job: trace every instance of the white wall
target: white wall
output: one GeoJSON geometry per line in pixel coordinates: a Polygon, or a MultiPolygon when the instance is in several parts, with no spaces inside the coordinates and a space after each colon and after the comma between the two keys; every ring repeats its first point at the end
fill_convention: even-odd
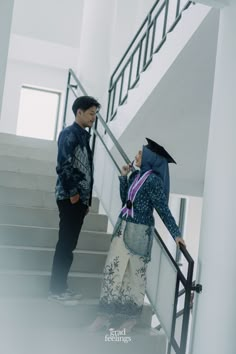
{"type": "Polygon", "coordinates": [[[116,65],[123,55],[128,46],[147,14],[155,0],[128,0],[100,0],[98,3],[93,0],[87,0],[84,4],[79,53],[77,69],[78,76],[88,93],[98,98],[102,105],[102,114],[105,118],[108,93],[108,88],[110,76],[116,65]]]}
{"type": "Polygon", "coordinates": [[[71,67],[75,67],[78,59],[78,48],[75,48],[59,44],[23,36],[12,34],[11,36],[9,50],[9,59],[22,61],[36,64],[43,65],[54,68],[68,69],[71,67]]]}
{"type": "Polygon", "coordinates": [[[231,0],[231,5],[221,10],[215,76],[207,157],[204,192],[203,213],[199,251],[198,274],[198,281],[203,287],[203,292],[196,299],[193,329],[194,333],[191,353],[198,354],[212,353],[217,354],[225,353],[230,354],[235,354],[235,322],[236,306],[235,302],[236,294],[235,280],[236,260],[235,254],[236,244],[235,231],[236,227],[235,208],[236,190],[235,186],[236,174],[235,151],[235,140],[236,122],[235,118],[236,108],[236,93],[235,89],[236,75],[235,67],[236,47],[235,35],[236,29],[236,2],[231,0]]]}
{"type": "Polygon", "coordinates": [[[188,251],[192,257],[195,263],[194,272],[194,280],[196,277],[196,271],[198,255],[199,244],[200,236],[201,221],[202,211],[202,207],[203,199],[199,197],[188,197],[187,200],[186,216],[185,231],[185,239],[188,251]]]}
{"type": "MultiPolygon", "coordinates": [[[[49,25],[48,18],[44,20],[43,10],[46,4],[42,2],[38,17],[33,12],[34,8],[24,0],[16,0],[13,19],[13,31],[11,35],[9,50],[9,61],[7,66],[5,91],[3,96],[2,113],[2,119],[0,125],[0,131],[14,134],[16,130],[21,85],[25,84],[58,90],[65,92],[67,71],[70,66],[77,71],[81,80],[89,94],[94,95],[103,103],[103,111],[105,116],[108,84],[109,76],[115,56],[118,61],[154,2],[153,0],[146,1],[142,0],[134,1],[114,0],[112,6],[108,6],[104,0],[105,7],[115,19],[104,22],[96,19],[101,4],[95,9],[93,26],[84,20],[84,27],[81,33],[82,20],[82,0],[76,6],[70,6],[76,10],[79,6],[79,14],[77,28],[77,34],[70,40],[66,40],[66,35],[60,39],[56,34],[54,26],[49,25]],[[93,31],[90,38],[86,29],[90,27],[93,31]],[[90,48],[86,55],[86,40],[90,48]],[[107,50],[103,55],[101,45],[107,50]],[[107,40],[104,39],[103,33],[107,33],[107,40]],[[79,53],[79,45],[81,38],[82,42],[79,53]],[[97,38],[94,36],[97,28],[97,38]],[[23,8],[28,10],[22,13],[23,8]],[[48,28],[48,34],[44,31],[48,28]],[[103,38],[101,43],[99,36],[103,38]],[[84,65],[78,67],[78,63],[84,65]],[[106,55],[106,60],[102,57],[106,55]],[[79,38],[82,32],[83,36],[79,38]],[[86,33],[88,37],[84,38],[86,33]],[[78,45],[78,47],[71,46],[78,45]]],[[[47,15],[52,18],[50,22],[58,26],[57,17],[62,15],[62,8],[65,4],[59,8],[55,8],[55,17],[47,15]]],[[[103,12],[102,17],[107,18],[107,12],[103,12]]],[[[53,5],[48,11],[53,14],[53,5]]]]}
{"type": "MultiPolygon", "coordinates": [[[[184,239],[186,243],[188,251],[194,260],[194,262],[197,262],[198,256],[198,251],[200,235],[201,216],[202,210],[202,198],[198,197],[189,197],[183,196],[186,200],[186,213],[183,234],[184,239]]],[[[155,217],[156,227],[160,235],[163,239],[172,255],[175,259],[176,251],[176,247],[171,236],[167,230],[165,226],[159,216],[155,212],[155,217]]],[[[172,213],[177,223],[179,219],[179,204],[181,197],[180,195],[170,194],[169,206],[172,213]]],[[[181,262],[183,261],[183,270],[185,273],[187,265],[182,257],[181,262]]],[[[194,272],[194,278],[196,273],[196,266],[194,272]]]]}
{"type": "Polygon", "coordinates": [[[89,95],[94,96],[101,102],[103,115],[105,115],[106,109],[107,90],[108,90],[110,58],[110,50],[112,39],[112,30],[116,8],[116,0],[102,0],[94,2],[94,0],[86,0],[84,4],[79,55],[77,66],[77,72],[82,84],[89,95]]]}
{"type": "MultiPolygon", "coordinates": [[[[15,0],[12,28],[13,33],[18,35],[30,37],[36,39],[42,40],[73,47],[78,47],[79,45],[80,32],[81,26],[82,12],[84,0],[42,0],[38,1],[26,0],[15,0]]],[[[1,0],[7,3],[10,0],[1,0]]]]}
{"type": "MultiPolygon", "coordinates": [[[[59,69],[55,69],[34,64],[25,63],[25,62],[10,60],[12,61],[8,61],[7,69],[6,82],[4,93],[2,111],[2,117],[0,121],[0,131],[2,132],[14,134],[16,133],[17,121],[21,87],[23,84],[56,90],[64,93],[66,88],[67,74],[67,70],[59,69]]],[[[63,102],[64,94],[62,97],[62,104],[63,102]]]]}
{"type": "Polygon", "coordinates": [[[7,61],[8,55],[9,40],[10,36],[11,24],[13,9],[14,0],[7,0],[9,1],[0,0],[0,45],[1,49],[0,62],[0,114],[1,116],[2,99],[4,87],[5,78],[7,61]]]}

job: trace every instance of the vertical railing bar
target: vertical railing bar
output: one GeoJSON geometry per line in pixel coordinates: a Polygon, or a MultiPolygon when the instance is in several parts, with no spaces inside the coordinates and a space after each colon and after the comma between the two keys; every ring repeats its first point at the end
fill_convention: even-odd
{"type": "Polygon", "coordinates": [[[150,51],[152,57],[153,55],[153,51],[155,39],[156,28],[157,22],[157,17],[155,17],[153,21],[153,31],[151,45],[150,51]]]}
{"type": "Polygon", "coordinates": [[[121,76],[121,83],[120,88],[119,101],[118,105],[122,104],[121,103],[122,97],[123,85],[124,81],[124,77],[125,69],[124,69],[121,76]]]}
{"type": "MultiPolygon", "coordinates": [[[[120,61],[117,65],[114,71],[113,70],[112,79],[116,73],[121,65],[124,59],[127,55],[130,50],[138,37],[144,27],[145,26],[148,19],[148,14],[141,26],[133,39],[131,43],[122,57],[120,61]]],[[[159,1],[161,0],[157,0],[157,4],[159,1]]]]}
{"type": "Polygon", "coordinates": [[[176,19],[179,15],[180,7],[180,1],[182,0],[177,0],[176,14],[176,19]]]}
{"type": "Polygon", "coordinates": [[[64,129],[66,125],[66,119],[67,111],[68,101],[70,85],[70,82],[71,74],[69,70],[67,81],[66,95],[65,100],[64,110],[63,117],[63,125],[62,129],[64,129]]]}
{"type": "MultiPolygon", "coordinates": [[[[185,222],[186,206],[186,200],[185,198],[181,198],[180,203],[179,220],[178,225],[181,235],[183,235],[185,222]]],[[[176,248],[176,263],[177,261],[178,265],[181,260],[181,253],[179,249],[180,248],[176,248]]]]}
{"type": "Polygon", "coordinates": [[[143,41],[141,41],[139,47],[139,53],[137,67],[136,76],[136,80],[139,76],[140,72],[141,54],[142,56],[142,45],[143,41]]]}
{"type": "Polygon", "coordinates": [[[185,290],[185,298],[184,311],[182,323],[181,339],[180,346],[181,352],[185,353],[187,344],[188,329],[189,325],[190,310],[191,294],[192,285],[193,271],[194,263],[195,262],[191,261],[188,266],[187,280],[187,284],[185,290]]]}
{"type": "Polygon", "coordinates": [[[144,68],[146,64],[147,54],[149,42],[149,40],[150,26],[149,28],[151,21],[151,13],[149,13],[148,18],[147,27],[146,34],[145,38],[146,37],[145,49],[144,51],[143,64],[143,68],[144,68]]]}
{"type": "Polygon", "coordinates": [[[109,89],[108,102],[107,113],[106,122],[108,122],[110,113],[110,109],[111,97],[111,90],[110,90],[112,86],[113,81],[112,78],[113,77],[111,77],[109,85],[109,89]]]}
{"type": "Polygon", "coordinates": [[[113,91],[112,103],[111,110],[111,115],[109,116],[112,116],[114,111],[115,98],[116,94],[117,83],[116,81],[113,91]]]}
{"type": "Polygon", "coordinates": [[[128,89],[129,91],[130,87],[132,75],[133,64],[134,54],[132,54],[130,60],[130,69],[128,83],[128,89]]]}
{"type": "Polygon", "coordinates": [[[168,345],[167,354],[171,354],[171,352],[172,346],[170,342],[168,342],[168,345]]]}
{"type": "Polygon", "coordinates": [[[118,70],[122,63],[124,59],[127,55],[129,51],[132,47],[132,46],[135,42],[145,25],[148,20],[148,17],[153,14],[152,13],[160,1],[161,0],[157,0],[153,5],[147,16],[145,18],[143,22],[139,28],[131,43],[130,44],[119,62],[116,67],[114,71],[113,70],[112,78],[113,78],[115,74],[118,70]]]}
{"type": "Polygon", "coordinates": [[[166,5],[165,14],[163,28],[162,38],[164,38],[166,35],[166,31],[168,16],[169,4],[169,0],[166,0],[166,5]]]}
{"type": "MultiPolygon", "coordinates": [[[[155,29],[156,31],[156,27],[158,19],[165,7],[165,1],[160,8],[159,7],[158,11],[153,18],[152,22],[154,25],[154,20],[155,22],[155,29]]],[[[154,53],[152,49],[153,54],[157,53],[156,52],[156,51],[155,49],[154,53]]]]}
{"type": "MultiPolygon", "coordinates": [[[[172,322],[171,335],[170,341],[171,345],[174,339],[174,337],[176,322],[177,305],[178,300],[179,286],[180,282],[178,277],[177,275],[176,285],[175,294],[173,310],[172,318],[172,322]]],[[[170,352],[167,353],[170,354],[170,352]]]]}
{"type": "Polygon", "coordinates": [[[92,155],[94,156],[95,149],[96,137],[95,131],[97,131],[98,121],[97,115],[96,118],[94,126],[93,137],[92,146],[91,151],[92,149],[92,155]]]}
{"type": "Polygon", "coordinates": [[[69,84],[70,89],[76,98],[78,97],[78,95],[74,88],[70,85],[69,84]]]}
{"type": "Polygon", "coordinates": [[[56,140],[58,132],[59,116],[61,104],[61,93],[56,94],[58,95],[58,102],[57,109],[56,118],[57,116],[54,129],[54,141],[56,140]]]}

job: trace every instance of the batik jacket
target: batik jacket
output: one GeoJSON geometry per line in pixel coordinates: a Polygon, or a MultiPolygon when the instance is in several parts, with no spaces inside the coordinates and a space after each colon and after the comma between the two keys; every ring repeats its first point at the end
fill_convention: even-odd
{"type": "Polygon", "coordinates": [[[82,128],[75,122],[66,128],[60,133],[58,141],[58,152],[56,172],[58,176],[55,191],[57,200],[69,199],[72,196],[79,194],[81,202],[86,205],[91,206],[93,181],[93,170],[92,153],[89,144],[90,135],[86,130],[82,128]]]}
{"type": "MultiPolygon", "coordinates": [[[[124,243],[131,253],[144,257],[148,263],[151,259],[151,252],[154,234],[154,218],[153,213],[155,208],[170,233],[174,239],[178,236],[181,236],[180,231],[174,219],[168,206],[168,202],[164,192],[164,188],[162,179],[152,172],[139,190],[133,203],[134,213],[133,217],[131,216],[124,216],[121,211],[113,232],[112,238],[119,237],[121,233],[120,231],[124,222],[125,222],[123,237],[124,243]]],[[[138,173],[138,171],[134,171],[129,178],[126,176],[120,176],[120,194],[123,206],[126,204],[128,195],[128,190],[138,173]]]]}

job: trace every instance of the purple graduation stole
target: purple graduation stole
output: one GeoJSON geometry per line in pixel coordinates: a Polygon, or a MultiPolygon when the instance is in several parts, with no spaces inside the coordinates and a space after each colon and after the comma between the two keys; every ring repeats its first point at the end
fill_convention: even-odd
{"type": "Polygon", "coordinates": [[[143,176],[139,179],[140,175],[140,173],[138,174],[130,187],[128,193],[128,199],[125,206],[122,208],[121,213],[122,211],[122,216],[126,216],[126,217],[130,216],[132,217],[134,216],[133,209],[133,203],[138,191],[151,173],[152,173],[152,170],[147,170],[149,171],[145,172],[143,176]]]}

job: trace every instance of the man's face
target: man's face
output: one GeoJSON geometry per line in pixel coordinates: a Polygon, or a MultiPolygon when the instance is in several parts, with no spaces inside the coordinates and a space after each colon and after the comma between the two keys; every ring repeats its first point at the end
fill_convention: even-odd
{"type": "Polygon", "coordinates": [[[84,111],[80,109],[77,111],[77,115],[76,117],[78,121],[79,125],[80,125],[84,128],[91,128],[96,118],[97,110],[98,109],[94,106],[93,106],[88,109],[84,111]]]}

